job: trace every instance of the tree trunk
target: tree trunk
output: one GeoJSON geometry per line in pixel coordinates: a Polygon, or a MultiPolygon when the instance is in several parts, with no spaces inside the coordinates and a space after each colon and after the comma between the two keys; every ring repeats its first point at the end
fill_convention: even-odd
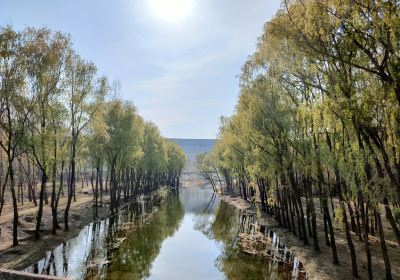
{"type": "Polygon", "coordinates": [[[15,187],[14,172],[12,164],[12,160],[9,160],[9,167],[10,187],[12,196],[13,208],[13,246],[17,246],[18,244],[18,212],[17,201],[15,191],[15,187]]]}
{"type": "Polygon", "coordinates": [[[9,169],[7,168],[6,176],[4,181],[2,185],[0,200],[0,216],[1,216],[5,200],[4,194],[5,196],[5,190],[8,182],[9,174],[9,169]]]}
{"type": "Polygon", "coordinates": [[[352,241],[349,229],[348,221],[347,220],[347,215],[342,195],[340,189],[339,192],[339,201],[343,215],[343,221],[347,243],[350,251],[351,260],[352,264],[352,269],[353,277],[355,278],[359,278],[356,255],[353,242],[352,241]]]}
{"type": "Polygon", "coordinates": [[[64,214],[64,229],[65,231],[69,231],[69,219],[68,221],[69,216],[69,212],[74,192],[75,180],[75,164],[76,148],[76,144],[74,138],[71,144],[73,146],[71,147],[72,151],[71,153],[70,170],[71,170],[69,178],[68,187],[68,192],[67,203],[64,214]]]}
{"type": "Polygon", "coordinates": [[[309,204],[311,216],[312,232],[313,241],[315,250],[318,251],[320,250],[317,232],[316,215],[315,209],[312,192],[311,185],[310,183],[308,190],[309,194],[309,204]]]}
{"type": "Polygon", "coordinates": [[[324,197],[322,201],[323,201],[323,207],[324,217],[326,220],[329,232],[330,238],[330,242],[332,250],[333,259],[333,263],[336,265],[340,264],[339,263],[336,246],[333,227],[331,219],[329,212],[328,203],[326,197],[324,197]]]}
{"type": "Polygon", "coordinates": [[[384,205],[386,218],[389,222],[392,228],[394,234],[399,245],[400,245],[400,232],[397,226],[391,211],[387,198],[386,197],[383,199],[383,203],[384,205]]]}
{"type": "Polygon", "coordinates": [[[54,140],[53,147],[53,154],[52,183],[51,203],[52,219],[52,234],[55,235],[56,233],[58,223],[57,222],[57,213],[55,204],[56,200],[56,186],[57,166],[57,142],[58,141],[54,140]]]}
{"type": "Polygon", "coordinates": [[[378,226],[378,232],[380,240],[381,249],[385,267],[386,275],[386,279],[390,280],[392,279],[391,266],[388,254],[385,240],[382,223],[380,215],[378,208],[378,205],[376,205],[374,210],[376,215],[376,218],[378,226]]]}
{"type": "Polygon", "coordinates": [[[47,176],[44,170],[42,170],[42,174],[41,185],[39,200],[39,207],[37,216],[37,220],[35,232],[35,239],[40,239],[40,230],[42,217],[43,211],[43,206],[45,189],[47,181],[47,176]]]}

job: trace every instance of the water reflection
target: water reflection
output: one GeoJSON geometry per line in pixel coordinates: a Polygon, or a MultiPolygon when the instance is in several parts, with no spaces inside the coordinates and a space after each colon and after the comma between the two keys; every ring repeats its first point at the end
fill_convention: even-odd
{"type": "Polygon", "coordinates": [[[189,187],[180,189],[179,194],[172,194],[166,203],[160,206],[154,201],[148,200],[130,206],[117,216],[98,223],[93,223],[85,227],[78,237],[62,244],[51,252],[47,253],[45,258],[27,269],[32,272],[67,277],[74,279],[150,279],[154,280],[171,279],[286,279],[296,278],[297,272],[292,272],[292,266],[296,267],[297,261],[280,242],[273,232],[264,231],[271,240],[271,246],[265,249],[273,256],[270,261],[242,253],[239,247],[239,233],[253,233],[258,226],[254,216],[246,212],[242,212],[219,200],[206,185],[202,187],[189,187]],[[284,263],[290,263],[289,267],[283,267],[284,263]]]}
{"type": "MultiPolygon", "coordinates": [[[[119,214],[102,221],[92,223],[84,227],[77,237],[63,243],[52,251],[46,252],[46,257],[24,270],[29,272],[64,277],[68,277],[72,279],[105,279],[108,266],[114,261],[114,257],[117,253],[120,244],[125,244],[124,240],[128,237],[134,236],[134,232],[141,229],[152,218],[152,214],[158,205],[158,201],[148,197],[148,199],[129,205],[126,209],[122,210],[119,214]]],[[[174,218],[173,210],[176,216],[178,208],[167,203],[163,204],[159,212],[174,218]],[[167,209],[174,209],[170,211],[167,209]]],[[[175,222],[174,228],[178,227],[178,222],[175,222]]],[[[183,215],[182,210],[180,219],[183,215]]]]}
{"type": "Polygon", "coordinates": [[[219,269],[224,272],[226,279],[234,280],[239,279],[291,279],[292,273],[291,271],[283,271],[279,269],[279,265],[274,262],[267,262],[263,259],[243,253],[238,245],[240,233],[250,233],[256,229],[256,220],[254,216],[245,212],[240,211],[233,207],[225,203],[221,203],[214,222],[211,226],[213,237],[223,243],[223,248],[220,255],[217,259],[216,263],[219,269]]]}
{"type": "Polygon", "coordinates": [[[152,263],[159,253],[163,241],[169,236],[173,235],[178,228],[184,215],[184,211],[180,202],[175,195],[167,201],[148,223],[143,225],[123,243],[114,257],[112,262],[108,269],[108,273],[106,273],[106,279],[143,279],[149,277],[152,263]]]}

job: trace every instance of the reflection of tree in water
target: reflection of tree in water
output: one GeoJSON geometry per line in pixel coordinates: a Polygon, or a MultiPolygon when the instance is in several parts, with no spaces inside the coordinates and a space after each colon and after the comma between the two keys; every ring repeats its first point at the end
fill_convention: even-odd
{"type": "Polygon", "coordinates": [[[116,279],[120,280],[127,279],[142,279],[149,276],[151,265],[159,253],[163,241],[168,237],[173,235],[175,231],[179,228],[179,224],[184,215],[184,210],[177,196],[172,196],[166,203],[162,205],[160,209],[150,221],[149,224],[146,224],[129,237],[120,247],[117,254],[114,256],[113,261],[108,270],[107,279],[116,279]]]}
{"type": "Polygon", "coordinates": [[[251,224],[253,223],[251,216],[241,213],[234,207],[222,202],[216,214],[215,220],[211,227],[212,234],[214,238],[222,243],[222,248],[220,256],[216,260],[216,265],[220,271],[224,272],[226,278],[231,280],[248,279],[287,279],[287,275],[277,274],[272,268],[271,270],[272,264],[259,258],[245,254],[240,249],[238,245],[238,235],[242,232],[249,232],[251,224]]]}
{"type": "Polygon", "coordinates": [[[214,234],[214,238],[219,241],[223,241],[226,245],[232,243],[238,233],[239,225],[239,219],[240,221],[238,210],[234,207],[223,202],[221,202],[218,211],[217,209],[215,220],[211,227],[212,229],[212,233],[214,234]]]}
{"type": "Polygon", "coordinates": [[[196,213],[194,224],[194,229],[200,231],[210,240],[215,239],[211,228],[214,223],[215,219],[215,212],[214,208],[216,201],[216,197],[215,193],[212,193],[212,195],[208,203],[207,204],[200,212],[196,213]]]}

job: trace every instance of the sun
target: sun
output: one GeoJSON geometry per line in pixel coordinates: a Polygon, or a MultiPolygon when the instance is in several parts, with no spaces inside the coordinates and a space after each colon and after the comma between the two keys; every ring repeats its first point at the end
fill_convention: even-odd
{"type": "Polygon", "coordinates": [[[153,16],[163,21],[170,23],[177,23],[181,21],[190,15],[193,11],[193,0],[148,0],[150,10],[153,16]]]}

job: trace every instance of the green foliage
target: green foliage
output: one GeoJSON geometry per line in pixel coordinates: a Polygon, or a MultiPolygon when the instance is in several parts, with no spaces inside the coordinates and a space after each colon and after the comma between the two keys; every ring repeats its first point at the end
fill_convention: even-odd
{"type": "Polygon", "coordinates": [[[393,215],[396,221],[400,221],[400,208],[396,207],[393,209],[393,215]]]}
{"type": "Polygon", "coordinates": [[[197,155],[196,156],[196,166],[200,173],[203,177],[209,180],[212,180],[213,176],[213,175],[216,171],[213,160],[212,155],[213,154],[205,153],[201,153],[197,155]]]}
{"type": "Polygon", "coordinates": [[[176,173],[180,173],[184,167],[187,161],[187,159],[186,155],[180,146],[176,143],[172,141],[165,140],[165,143],[167,151],[167,156],[168,168],[169,172],[176,173]]]}
{"type": "Polygon", "coordinates": [[[136,114],[136,108],[131,104],[127,102],[126,103],[116,100],[117,101],[112,101],[105,104],[104,121],[104,125],[105,139],[104,148],[109,164],[121,166],[134,165],[139,161],[142,156],[140,144],[143,132],[143,124],[140,117],[136,114]]]}
{"type": "Polygon", "coordinates": [[[157,195],[159,199],[160,199],[162,203],[168,198],[170,191],[169,187],[167,186],[164,186],[160,187],[157,191],[157,195]]]}
{"type": "Polygon", "coordinates": [[[344,222],[344,217],[343,212],[341,207],[337,207],[334,211],[335,222],[338,224],[343,224],[344,222]]]}
{"type": "MultiPolygon", "coordinates": [[[[75,191],[75,180],[78,176],[77,166],[84,170],[89,166],[97,177],[92,182],[95,203],[97,208],[98,193],[102,191],[104,169],[110,176],[111,210],[121,202],[122,189],[125,202],[130,197],[153,191],[162,185],[175,186],[179,184],[179,177],[186,161],[186,156],[179,146],[164,139],[156,126],[143,120],[132,103],[119,100],[104,101],[111,89],[106,77],[98,77],[96,66],[76,53],[72,46],[69,35],[44,28],[39,29],[27,28],[19,33],[10,27],[0,28],[0,146],[7,158],[6,178],[10,177],[10,185],[14,206],[14,245],[17,245],[18,209],[15,188],[14,162],[17,157],[19,162],[26,161],[40,170],[40,182],[39,207],[35,237],[39,238],[41,220],[48,181],[52,180],[51,204],[53,219],[53,234],[58,226],[56,209],[62,189],[68,180],[67,205],[65,209],[65,229],[68,230],[68,214],[75,191]],[[69,176],[67,181],[64,174],[67,167],[69,176]],[[60,178],[60,187],[55,181],[60,178]]],[[[20,182],[25,180],[18,171],[20,182]]],[[[0,200],[4,201],[2,191],[0,200]]]]}
{"type": "Polygon", "coordinates": [[[144,157],[141,159],[140,166],[144,171],[149,172],[162,172],[167,170],[168,164],[168,158],[166,145],[164,139],[160,135],[158,128],[151,122],[147,122],[144,127],[144,131],[143,146],[144,157]]]}
{"type": "Polygon", "coordinates": [[[398,49],[399,34],[399,6],[392,2],[371,2],[367,5],[345,1],[295,1],[289,2],[285,10],[279,11],[273,19],[265,25],[263,34],[259,39],[256,52],[252,55],[242,68],[239,99],[233,116],[222,120],[219,137],[211,155],[199,157],[199,168],[205,173],[209,173],[214,165],[220,170],[226,169],[234,177],[254,181],[262,178],[268,182],[268,202],[273,204],[275,190],[295,183],[304,195],[303,183],[307,177],[311,183],[307,185],[312,194],[317,189],[321,195],[342,192],[344,199],[354,199],[362,193],[371,203],[379,203],[385,197],[400,203],[400,183],[393,176],[400,176],[395,167],[400,164],[400,93],[398,69],[400,59],[394,50],[398,49]],[[337,182],[343,185],[341,191],[337,187],[337,182]],[[388,31],[390,26],[398,31],[388,31]]]}

